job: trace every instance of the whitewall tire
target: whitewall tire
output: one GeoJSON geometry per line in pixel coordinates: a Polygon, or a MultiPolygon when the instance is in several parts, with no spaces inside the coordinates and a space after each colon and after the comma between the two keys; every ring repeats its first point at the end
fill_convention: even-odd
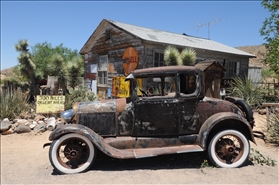
{"type": "Polygon", "coordinates": [[[247,161],[250,151],[250,144],[247,138],[240,132],[236,130],[223,130],[215,135],[210,142],[208,146],[208,150],[207,151],[210,162],[214,165],[218,167],[229,168],[236,168],[241,166],[247,161]]]}
{"type": "Polygon", "coordinates": [[[95,154],[94,146],[93,144],[89,139],[82,135],[74,133],[70,133],[63,136],[53,141],[50,148],[49,153],[49,158],[52,165],[57,171],[63,174],[68,174],[84,172],[90,168],[94,160],[95,154]]]}

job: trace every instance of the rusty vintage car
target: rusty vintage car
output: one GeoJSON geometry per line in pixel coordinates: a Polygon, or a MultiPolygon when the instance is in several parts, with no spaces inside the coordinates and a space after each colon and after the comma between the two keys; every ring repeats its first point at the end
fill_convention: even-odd
{"type": "Polygon", "coordinates": [[[130,96],[126,98],[111,99],[91,102],[77,102],[71,110],[64,111],[60,116],[67,124],[54,130],[49,136],[50,144],[49,155],[50,163],[59,172],[65,174],[84,172],[89,169],[94,160],[97,149],[110,157],[121,159],[153,157],[160,155],[193,152],[207,152],[210,163],[219,167],[241,167],[246,161],[250,151],[250,145],[249,140],[255,143],[253,132],[254,118],[250,107],[243,100],[231,98],[227,100],[205,97],[203,72],[197,68],[188,66],[167,66],[135,70],[126,77],[126,81],[130,84],[130,96]]]}

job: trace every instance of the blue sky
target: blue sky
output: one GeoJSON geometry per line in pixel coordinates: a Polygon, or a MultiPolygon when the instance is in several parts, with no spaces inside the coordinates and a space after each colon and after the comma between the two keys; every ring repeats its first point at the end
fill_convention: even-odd
{"type": "Polygon", "coordinates": [[[271,14],[261,6],[261,1],[174,1],[155,1],[151,2],[145,1],[63,1],[1,1],[1,70],[9,68],[18,64],[17,58],[19,54],[13,47],[20,39],[27,39],[30,46],[47,41],[54,47],[62,43],[64,47],[80,50],[102,20],[107,19],[139,26],[172,32],[180,34],[185,33],[189,35],[210,39],[232,47],[256,45],[261,45],[264,41],[264,37],[260,36],[259,31],[265,18],[271,14]]]}

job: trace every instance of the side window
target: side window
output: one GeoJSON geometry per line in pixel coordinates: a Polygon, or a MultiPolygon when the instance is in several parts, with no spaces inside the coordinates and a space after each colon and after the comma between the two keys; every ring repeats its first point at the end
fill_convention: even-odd
{"type": "Polygon", "coordinates": [[[106,85],[107,83],[107,72],[108,56],[106,55],[101,56],[99,57],[98,68],[98,84],[102,85],[106,85]]]}
{"type": "Polygon", "coordinates": [[[167,76],[165,77],[156,77],[144,78],[143,81],[143,90],[147,93],[148,97],[160,96],[162,97],[166,96],[170,97],[175,96],[176,88],[175,76],[167,76]]]}
{"type": "Polygon", "coordinates": [[[180,76],[180,92],[182,95],[186,95],[194,93],[196,90],[196,76],[193,74],[191,74],[187,75],[183,74],[181,75],[180,76]]]}

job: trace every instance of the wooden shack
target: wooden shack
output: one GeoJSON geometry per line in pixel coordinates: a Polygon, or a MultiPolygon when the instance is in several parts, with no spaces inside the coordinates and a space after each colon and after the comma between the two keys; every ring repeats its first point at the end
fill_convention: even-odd
{"type": "MultiPolygon", "coordinates": [[[[117,87],[122,88],[115,91],[116,87],[113,87],[113,80],[117,77],[125,78],[129,72],[138,69],[163,66],[165,65],[164,56],[164,51],[167,46],[174,46],[180,51],[186,48],[191,48],[195,50],[198,59],[194,62],[204,62],[205,60],[218,61],[227,69],[226,73],[224,74],[226,78],[231,78],[235,76],[247,76],[249,59],[256,56],[211,40],[190,36],[186,34],[178,34],[165,31],[152,29],[119,22],[111,20],[103,19],[81,49],[79,53],[84,55],[85,79],[90,89],[97,94],[99,98],[104,97],[122,97],[121,92],[125,92],[125,84],[121,84],[117,87]]],[[[211,70],[214,66],[208,66],[211,70]]],[[[116,82],[120,83],[123,81],[118,81],[116,82]]],[[[213,83],[220,83],[217,81],[213,83]]],[[[213,92],[217,91],[215,88],[213,92]]]]}
{"type": "Polygon", "coordinates": [[[218,61],[209,61],[205,62],[200,62],[194,66],[200,69],[204,72],[205,95],[208,97],[219,98],[221,98],[220,93],[221,80],[224,76],[224,74],[226,70],[218,61]]]}

